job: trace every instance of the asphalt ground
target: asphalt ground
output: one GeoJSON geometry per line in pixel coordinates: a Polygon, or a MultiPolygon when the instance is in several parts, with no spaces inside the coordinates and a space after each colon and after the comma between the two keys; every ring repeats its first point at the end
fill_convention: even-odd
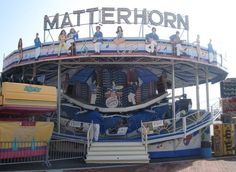
{"type": "Polygon", "coordinates": [[[15,165],[11,164],[7,165],[0,165],[0,171],[9,171],[13,172],[13,171],[48,172],[181,172],[236,172],[236,156],[227,156],[225,157],[218,157],[209,159],[189,158],[179,159],[181,158],[175,159],[161,159],[153,160],[148,164],[85,164],[82,159],[72,160],[68,160],[51,162],[51,166],[49,167],[42,163],[19,164],[15,165]]]}

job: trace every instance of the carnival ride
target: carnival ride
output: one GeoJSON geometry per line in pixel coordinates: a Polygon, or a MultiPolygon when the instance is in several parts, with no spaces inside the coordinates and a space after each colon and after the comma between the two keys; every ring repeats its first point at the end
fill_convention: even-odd
{"type": "MultiPolygon", "coordinates": [[[[81,38],[75,42],[77,53],[68,57],[66,50],[58,57],[58,42],[50,42],[44,43],[39,57],[35,61],[35,52],[33,46],[29,47],[23,49],[23,59],[18,63],[19,55],[18,50],[14,51],[4,59],[3,70],[4,75],[9,77],[12,75],[19,78],[23,75],[28,78],[45,76],[45,85],[57,86],[58,108],[56,113],[52,113],[50,117],[57,124],[55,128],[54,137],[58,139],[63,138],[79,140],[88,144],[88,149],[91,145],[91,113],[97,106],[103,115],[104,121],[101,125],[101,132],[100,141],[141,141],[145,142],[146,150],[151,158],[194,155],[198,155],[201,145],[202,135],[209,135],[209,126],[216,117],[220,114],[220,110],[215,110],[210,113],[208,82],[215,83],[226,78],[227,73],[222,63],[222,56],[215,54],[213,61],[209,61],[209,56],[207,48],[201,47],[201,54],[199,58],[196,46],[186,42],[182,43],[183,51],[181,55],[177,58],[173,53],[170,41],[164,40],[159,40],[155,55],[145,51],[145,38],[125,38],[125,42],[119,45],[120,53],[117,53],[117,45],[113,42],[113,38],[103,38],[103,42],[100,54],[94,54],[94,44],[92,38],[81,38]],[[196,85],[197,109],[192,111],[190,107],[192,104],[191,99],[186,99],[184,92],[182,97],[176,98],[175,89],[186,87],[196,85]],[[207,110],[200,110],[199,89],[199,84],[206,84],[207,96],[207,110]],[[169,88],[168,92],[165,90],[158,90],[158,83],[163,71],[172,84],[169,88]],[[68,73],[70,77],[69,81],[61,81],[68,73]]],[[[31,101],[35,109],[43,112],[42,104],[46,106],[50,109],[55,107],[55,100],[52,107],[49,102],[56,97],[50,98],[51,91],[47,89],[43,103],[39,98],[37,101],[31,101]]],[[[3,102],[6,108],[7,103],[6,99],[3,102]]]]}

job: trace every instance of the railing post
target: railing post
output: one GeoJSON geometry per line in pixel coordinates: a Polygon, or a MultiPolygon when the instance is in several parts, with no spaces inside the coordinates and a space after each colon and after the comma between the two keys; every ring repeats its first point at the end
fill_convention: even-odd
{"type": "Polygon", "coordinates": [[[146,149],[148,149],[147,144],[147,130],[145,130],[145,149],[147,154],[148,150],[146,149]]]}
{"type": "Polygon", "coordinates": [[[88,130],[87,133],[87,153],[89,150],[91,142],[92,144],[93,137],[93,133],[94,135],[93,130],[93,120],[92,123],[91,122],[88,130]]]}
{"type": "Polygon", "coordinates": [[[187,130],[186,121],[186,117],[183,117],[182,120],[183,126],[184,138],[186,138],[186,128],[187,130]]]}
{"type": "MultiPolygon", "coordinates": [[[[92,144],[94,136],[94,125],[92,120],[91,134],[91,142],[90,140],[91,144],[92,144]]],[[[99,133],[100,133],[100,132],[99,131],[99,133]]]]}
{"type": "Polygon", "coordinates": [[[143,130],[143,124],[141,119],[141,138],[142,144],[144,144],[143,141],[144,140],[143,136],[144,130],[143,132],[144,128],[143,130]]]}
{"type": "Polygon", "coordinates": [[[50,141],[45,143],[47,144],[46,149],[45,162],[46,166],[49,167],[51,166],[51,164],[49,160],[49,156],[50,146],[50,141]]]}
{"type": "Polygon", "coordinates": [[[147,130],[143,124],[141,120],[141,137],[142,143],[145,147],[145,150],[147,154],[147,130]]]}

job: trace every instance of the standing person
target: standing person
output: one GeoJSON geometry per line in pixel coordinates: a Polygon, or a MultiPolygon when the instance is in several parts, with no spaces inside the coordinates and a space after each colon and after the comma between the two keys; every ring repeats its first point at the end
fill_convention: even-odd
{"type": "Polygon", "coordinates": [[[196,39],[197,40],[193,42],[193,44],[196,43],[196,48],[198,59],[199,61],[201,57],[201,53],[200,42],[200,35],[198,34],[196,39]]]}
{"type": "Polygon", "coordinates": [[[99,110],[100,109],[96,108],[95,109],[91,114],[92,117],[91,122],[93,122],[93,137],[94,141],[98,141],[99,140],[100,130],[100,124],[102,123],[103,119],[100,113],[99,114],[99,110]]]}
{"type": "Polygon", "coordinates": [[[116,45],[117,53],[120,53],[119,50],[120,43],[121,44],[125,42],[125,39],[123,37],[123,30],[121,26],[118,26],[117,29],[116,33],[117,35],[114,40],[113,40],[116,45]]]}
{"type": "Polygon", "coordinates": [[[21,37],[18,42],[18,46],[19,58],[18,63],[20,63],[23,58],[23,42],[21,37]]]}
{"type": "Polygon", "coordinates": [[[177,55],[175,56],[180,56],[180,53],[183,51],[182,48],[181,44],[182,42],[180,39],[179,33],[180,35],[179,31],[176,31],[176,34],[174,34],[169,37],[172,45],[172,51],[174,56],[177,55]]]}
{"type": "Polygon", "coordinates": [[[156,29],[155,27],[152,28],[152,32],[146,35],[145,41],[146,45],[145,50],[146,48],[146,51],[152,54],[153,54],[155,50],[155,46],[157,50],[157,46],[158,44],[157,42],[159,41],[159,37],[156,33],[156,29]]]}
{"type": "Polygon", "coordinates": [[[214,55],[214,50],[212,45],[212,41],[210,38],[208,45],[208,52],[209,62],[211,63],[213,61],[214,55]]]}
{"type": "Polygon", "coordinates": [[[164,70],[161,75],[157,84],[157,86],[158,94],[162,94],[166,92],[167,89],[171,87],[171,81],[167,78],[167,74],[164,70]]]}
{"type": "Polygon", "coordinates": [[[100,26],[96,26],[96,31],[93,38],[94,46],[95,50],[95,54],[100,54],[101,44],[102,46],[103,40],[103,33],[100,31],[101,27],[100,26]]]}
{"type": "Polygon", "coordinates": [[[36,34],[36,38],[34,39],[35,49],[35,60],[38,60],[39,55],[40,57],[40,52],[41,50],[42,44],[39,37],[38,38],[39,34],[37,32],[36,34]]]}
{"type": "Polygon", "coordinates": [[[65,49],[66,47],[66,41],[67,37],[66,32],[64,29],[60,32],[58,39],[59,39],[59,46],[58,55],[59,57],[62,49],[62,48],[65,49]]]}

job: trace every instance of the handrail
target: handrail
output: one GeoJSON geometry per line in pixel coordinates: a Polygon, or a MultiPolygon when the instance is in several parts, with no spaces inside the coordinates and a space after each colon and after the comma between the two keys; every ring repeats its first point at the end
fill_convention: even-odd
{"type": "Polygon", "coordinates": [[[184,138],[186,138],[187,125],[186,121],[186,117],[183,117],[182,119],[182,123],[184,135],[184,138]]]}
{"type": "MultiPolygon", "coordinates": [[[[181,129],[184,133],[184,137],[186,136],[187,130],[187,129],[200,121],[204,118],[205,118],[208,113],[208,112],[205,113],[199,116],[199,112],[202,112],[200,111],[196,111],[186,116],[180,117],[175,121],[177,126],[177,123],[179,127],[178,128],[175,132],[179,132],[181,129]],[[179,126],[180,125],[182,126],[179,126]]],[[[172,118],[168,118],[170,119],[157,120],[159,121],[163,121],[163,125],[160,125],[157,129],[157,133],[163,129],[167,129],[168,131],[168,133],[174,133],[173,129],[170,125],[172,124],[173,120],[172,118]]],[[[147,121],[149,122],[144,122],[145,124],[149,124],[153,125],[153,122],[155,121],[147,121]]],[[[142,130],[142,125],[141,128],[142,130]]]]}
{"type": "Polygon", "coordinates": [[[217,100],[215,103],[210,106],[210,111],[212,116],[211,117],[212,121],[213,121],[221,114],[222,110],[220,104],[219,100],[218,102],[217,100]]]}
{"type": "Polygon", "coordinates": [[[92,122],[89,127],[88,131],[87,132],[87,152],[88,152],[93,141],[93,134],[94,136],[93,129],[93,122],[92,122]]]}
{"type": "Polygon", "coordinates": [[[141,134],[142,144],[145,145],[145,150],[147,154],[147,143],[148,139],[147,134],[147,130],[142,121],[141,122],[141,134]]]}

